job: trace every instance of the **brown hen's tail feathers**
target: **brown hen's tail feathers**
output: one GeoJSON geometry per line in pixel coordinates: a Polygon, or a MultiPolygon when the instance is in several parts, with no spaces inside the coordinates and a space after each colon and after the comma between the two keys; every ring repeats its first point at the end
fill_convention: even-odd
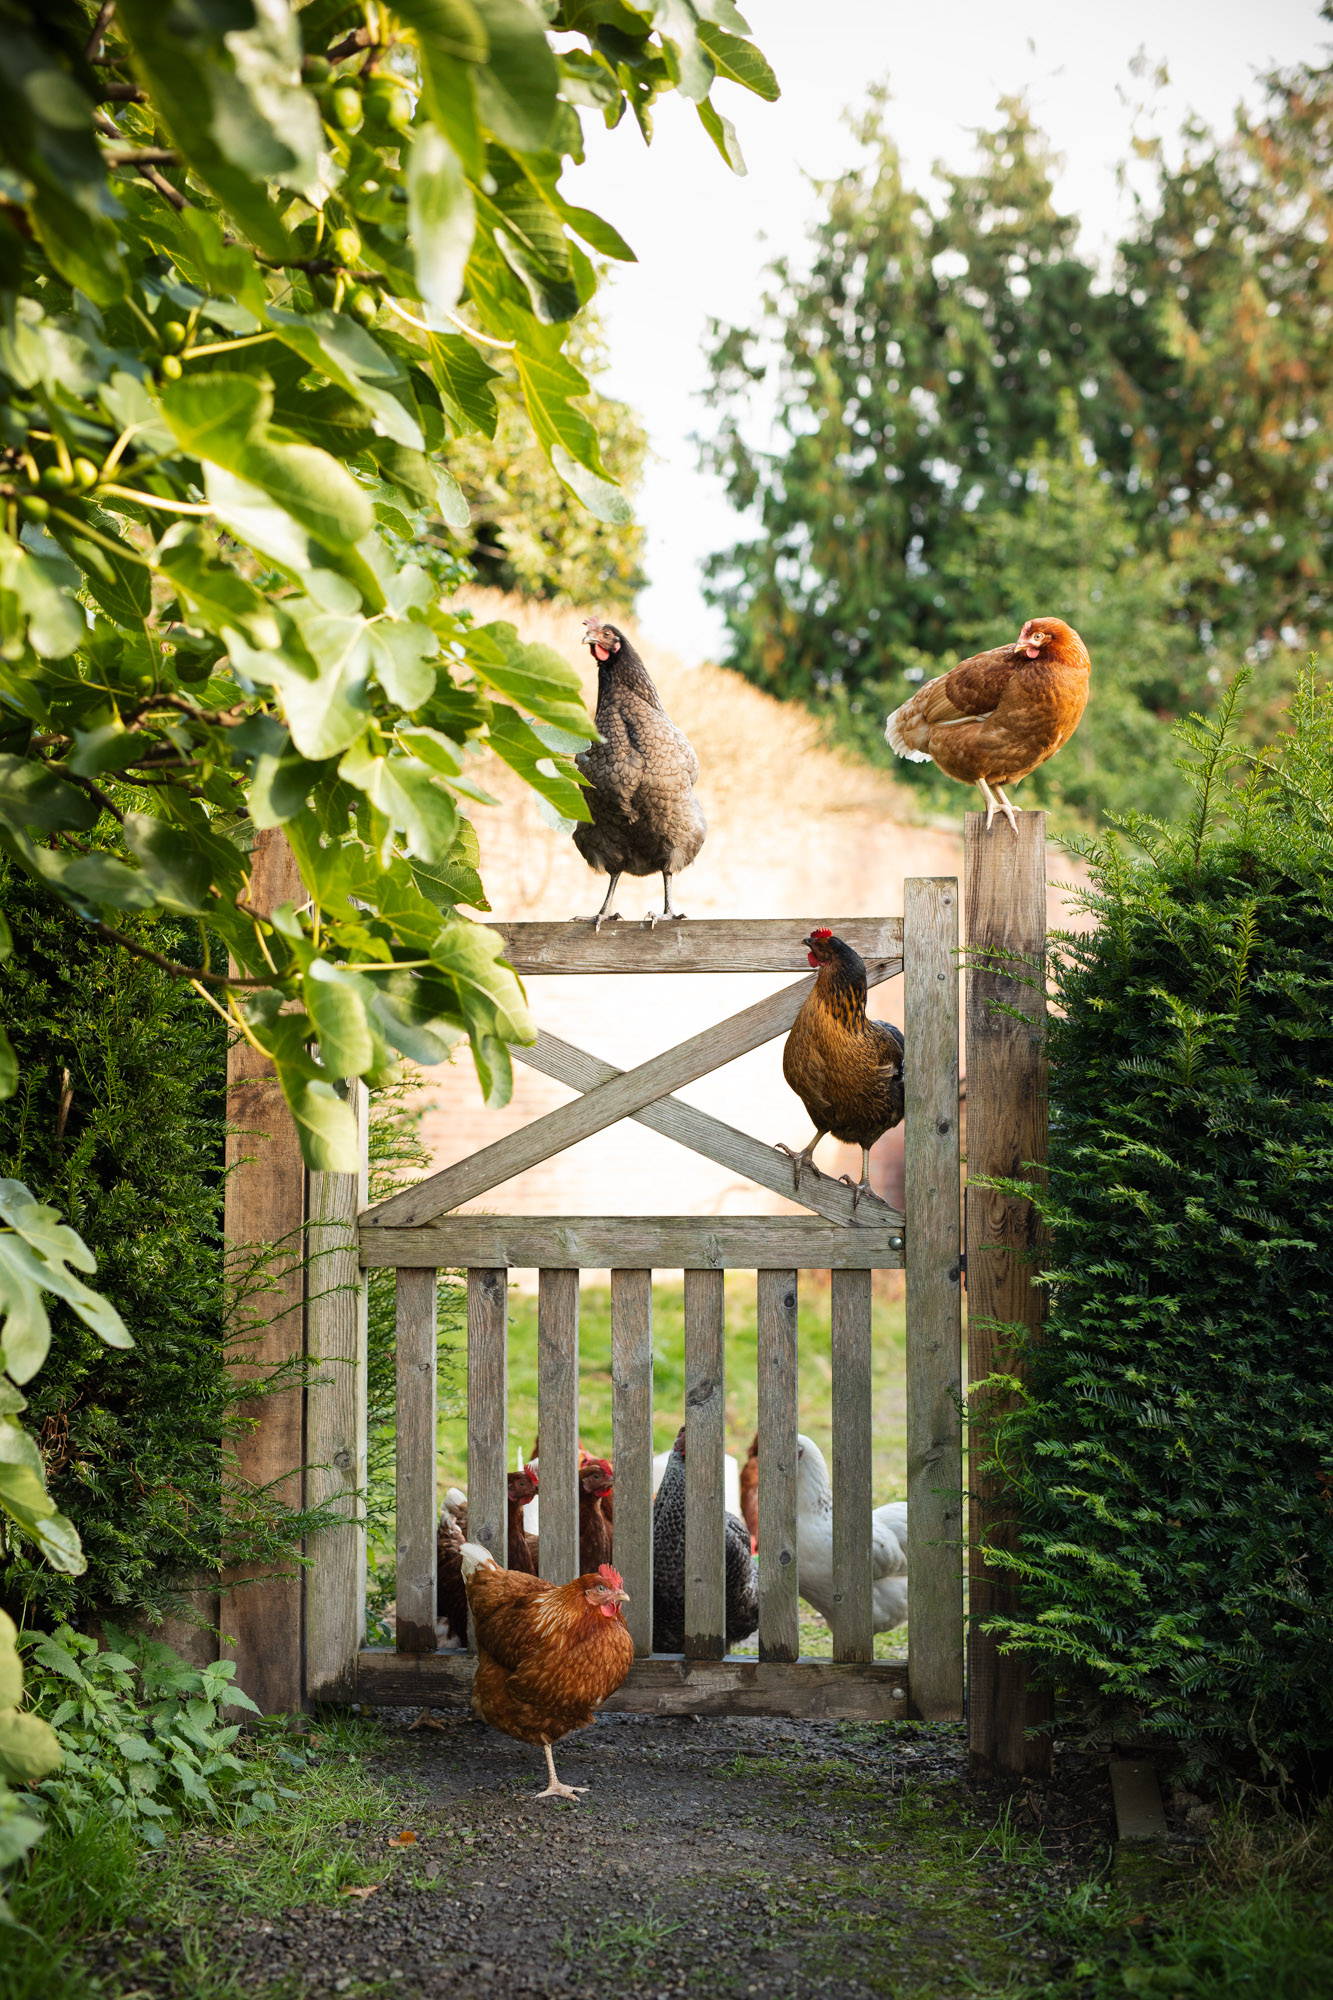
{"type": "Polygon", "coordinates": [[[884,732],[892,749],[900,756],[910,761],[932,762],[929,751],[910,742],[904,732],[904,721],[915,697],[911,697],[887,718],[884,732]]]}

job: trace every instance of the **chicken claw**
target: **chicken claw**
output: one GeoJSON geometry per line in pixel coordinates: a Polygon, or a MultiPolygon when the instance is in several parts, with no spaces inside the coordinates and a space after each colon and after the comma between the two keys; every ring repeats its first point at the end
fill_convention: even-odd
{"type": "Polygon", "coordinates": [[[792,1160],[793,1172],[793,1190],[799,1189],[802,1170],[807,1169],[818,1178],[822,1177],[821,1171],[814,1164],[812,1156],[815,1148],[824,1134],[820,1131],[802,1151],[798,1152],[781,1142],[775,1143],[775,1150],[792,1160]]]}
{"type": "Polygon", "coordinates": [[[535,1799],[563,1798],[577,1803],[581,1794],[587,1791],[588,1787],[573,1787],[563,1784],[558,1778],[555,1768],[551,1745],[545,1743],[544,1748],[548,1772],[548,1784],[545,1790],[535,1795],[535,1799]]]}
{"type": "Polygon", "coordinates": [[[575,921],[591,921],[595,932],[599,932],[604,923],[612,923],[621,921],[621,913],[614,911],[607,913],[603,910],[599,910],[591,919],[575,919],[575,921]]]}
{"type": "Polygon", "coordinates": [[[850,1175],[839,1176],[839,1183],[851,1189],[853,1197],[852,1204],[852,1214],[855,1216],[859,1201],[864,1195],[869,1194],[873,1195],[874,1191],[869,1180],[853,1181],[850,1175]]]}

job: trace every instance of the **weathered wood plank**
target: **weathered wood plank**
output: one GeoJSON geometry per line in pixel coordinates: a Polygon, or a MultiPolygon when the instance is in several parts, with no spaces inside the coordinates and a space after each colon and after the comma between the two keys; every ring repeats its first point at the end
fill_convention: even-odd
{"type": "Polygon", "coordinates": [[[437,1550],[436,1456],[436,1271],[429,1269],[397,1272],[396,1353],[396,1648],[406,1654],[434,1652],[437,1646],[436,1617],[437,1550]]]}
{"type": "MultiPolygon", "coordinates": [[[[558,1107],[504,1138],[364,1212],[363,1228],[423,1224],[492,1188],[774,1038],[788,1029],[815,982],[812,974],[592,1090],[574,1102],[558,1107]]],[[[867,963],[867,983],[874,986],[888,976],[888,963],[867,963]]]]}
{"type": "Polygon", "coordinates": [[[576,1270],[541,1268],[539,1275],[538,1318],[538,1372],[540,1519],[540,1574],[554,1585],[568,1582],[580,1573],[578,1522],[578,1372],[579,1278],[576,1270]]]}
{"type": "Polygon", "coordinates": [[[906,1202],[913,1224],[913,1255],[907,1274],[907,1412],[911,1687],[916,1711],[925,1720],[957,1719],[963,1714],[962,1478],[961,1445],[961,1238],[959,1193],[958,884],[950,879],[918,879],[905,884],[905,1028],[913,1058],[904,1071],[906,1202]]]}
{"type": "Polygon", "coordinates": [[[1166,1840],[1168,1831],[1157,1773],[1151,1760],[1113,1755],[1108,1763],[1118,1840],[1124,1842],[1166,1840]]]}
{"type": "MultiPolygon", "coordinates": [[[[965,838],[967,979],[968,1167],[967,1255],[969,1380],[975,1385],[994,1372],[1015,1373],[1016,1358],[998,1328],[1015,1323],[1040,1326],[1042,1297],[1033,1282],[1040,1223],[1032,1206],[981,1181],[1029,1176],[1046,1155],[1045,962],[1045,816],[1023,811],[1015,831],[1000,821],[987,833],[982,814],[967,815],[965,838]]],[[[1027,1661],[1020,1654],[1000,1652],[995,1639],[981,1628],[988,1617],[1018,1608],[1017,1594],[1004,1572],[988,1568],[980,1553],[983,1538],[1000,1547],[1015,1548],[1018,1526],[1009,1499],[997,1477],[980,1471],[988,1426],[1005,1402],[993,1392],[970,1391],[970,1619],[968,1645],[968,1713],[971,1756],[976,1769],[1035,1775],[1049,1769],[1050,1738],[1027,1733],[1047,1713],[1044,1694],[1030,1685],[1027,1661]]]]}
{"type": "MultiPolygon", "coordinates": [[[[366,1280],[359,1266],[356,1220],[366,1198],[365,1168],[358,1174],[313,1173],[309,1176],[306,1347],[311,1370],[306,1387],[306,1502],[338,1512],[341,1524],[316,1533],[309,1541],[304,1579],[305,1687],[307,1698],[350,1700],[365,1627],[365,1550],[363,1497],[366,1478],[366,1280]]],[[[365,1087],[356,1081],[349,1094],[364,1148],[367,1109],[365,1087]]]]}
{"type": "Polygon", "coordinates": [[[611,1273],[614,1497],[614,1560],[630,1597],[624,1613],[640,1656],[652,1653],[652,1421],[653,1409],[652,1342],[652,1270],[644,1268],[615,1270],[611,1273]]]}
{"type": "Polygon", "coordinates": [[[831,1362],[834,1603],[832,1625],[835,1660],[864,1663],[873,1659],[873,1590],[870,1537],[873,1490],[872,1389],[871,1384],[872,1280],[870,1271],[834,1271],[831,1276],[831,1362]]]}
{"type": "Polygon", "coordinates": [[[899,958],[901,951],[901,919],[821,917],[761,920],[694,920],[652,928],[627,922],[614,923],[595,933],[589,922],[490,922],[505,940],[509,961],[522,976],[599,973],[712,973],[804,971],[808,960],[802,940],[814,927],[829,926],[867,960],[899,958]]]}
{"type": "MultiPolygon", "coordinates": [[[[853,1221],[901,1223],[901,1215],[876,1196],[863,1197],[855,1206],[853,1189],[806,1164],[801,1166],[799,1181],[793,1186],[794,1162],[775,1148],[676,1098],[667,1098],[632,1114],[640,1123],[769,1190],[801,1204],[832,1221],[845,1224],[853,1221]]],[[[525,1065],[585,1093],[624,1072],[542,1030],[532,1047],[515,1046],[512,1053],[525,1065]]]]}
{"type": "Polygon", "coordinates": [[[364,1229],[361,1235],[361,1262],[368,1267],[476,1267],[591,1269],[639,1268],[720,1270],[729,1268],[856,1269],[897,1268],[903,1263],[903,1226],[859,1224],[845,1228],[816,1219],[776,1217],[546,1217],[467,1214],[413,1227],[364,1229]]]}
{"type": "Polygon", "coordinates": [[[685,1655],[693,1659],[721,1658],[725,1650],[724,1503],[724,1416],[725,1412],[724,1279],[720,1270],[686,1270],[684,1282],[686,1421],[685,1655]]]}
{"type": "Polygon", "coordinates": [[[488,1548],[501,1566],[507,1566],[507,1326],[508,1278],[504,1268],[470,1268],[467,1280],[467,1479],[469,1539],[488,1548]]]}
{"type": "MultiPolygon", "coordinates": [[[[229,1273],[238,1278],[259,1263],[267,1273],[267,1289],[252,1298],[253,1315],[229,1346],[228,1368],[241,1381],[266,1378],[277,1368],[299,1361],[303,1351],[305,1172],[297,1130],[270,1062],[239,1036],[228,1049],[226,1167],[224,1229],[229,1273]]],[[[294,1561],[276,1576],[270,1561],[237,1566],[222,1581],[223,1656],[235,1660],[238,1684],[266,1713],[299,1709],[303,1696],[302,1641],[302,1577],[294,1561]]],[[[298,1509],[304,1501],[304,1397],[299,1377],[290,1387],[239,1405],[234,1444],[234,1474],[239,1483],[267,1490],[283,1504],[298,1509]]],[[[259,832],[250,857],[248,901],[263,914],[285,902],[300,904],[305,894],[296,860],[280,828],[259,832]]]]}
{"type": "MultiPolygon", "coordinates": [[[[667,1714],[742,1714],[873,1721],[900,1719],[907,1714],[908,1671],[904,1660],[848,1665],[819,1660],[776,1663],[732,1656],[719,1661],[698,1661],[673,1655],[636,1661],[625,1684],[603,1704],[604,1711],[667,1714]]],[[[371,1705],[428,1706],[465,1710],[469,1704],[474,1662],[468,1654],[442,1652],[433,1658],[401,1656],[382,1650],[365,1650],[360,1655],[356,1698],[371,1705]]]]}
{"type": "Polygon", "coordinates": [[[795,1662],[800,1652],[797,1559],[797,1275],[795,1270],[757,1270],[757,1331],[759,1470],[759,1649],[761,1661],[795,1662]]]}

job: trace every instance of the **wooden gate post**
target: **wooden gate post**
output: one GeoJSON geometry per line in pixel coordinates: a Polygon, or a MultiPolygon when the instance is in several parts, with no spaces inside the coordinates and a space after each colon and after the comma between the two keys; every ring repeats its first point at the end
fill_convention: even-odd
{"type": "Polygon", "coordinates": [[[305,1351],[311,1368],[305,1391],[306,1505],[325,1507],[341,1517],[338,1525],[320,1530],[310,1538],[304,1581],[304,1693],[307,1699],[350,1700],[354,1694],[357,1656],[364,1638],[366,1569],[364,1502],[367,1473],[367,1288],[359,1260],[357,1218],[367,1202],[368,1098],[360,1080],[352,1082],[347,1092],[357,1123],[362,1165],[358,1173],[310,1172],[308,1182],[305,1351]]]}
{"type": "MultiPolygon", "coordinates": [[[[255,1297],[252,1310],[259,1324],[233,1346],[229,1366],[243,1380],[265,1376],[303,1351],[305,1174],[297,1131],[270,1062],[239,1037],[228,1054],[225,1231],[229,1263],[267,1253],[269,1287],[255,1297]]],[[[242,1565],[224,1576],[222,1602],[223,1656],[236,1660],[238,1683],[265,1713],[299,1709],[302,1699],[302,1581],[294,1562],[286,1574],[272,1575],[273,1564],[242,1565]]],[[[305,1456],[304,1391],[298,1379],[290,1388],[256,1398],[240,1411],[255,1425],[236,1439],[236,1474],[247,1483],[268,1489],[288,1506],[302,1505],[305,1456]]],[[[284,902],[300,903],[304,893],[295,859],[280,828],[259,832],[251,858],[251,903],[264,914],[284,902]]]]}
{"type": "MultiPolygon", "coordinates": [[[[967,814],[965,838],[967,1116],[967,1271],[969,1383],[976,1384],[992,1373],[1016,1371],[1004,1325],[1040,1326],[1043,1308],[1031,1254],[1039,1239],[1039,1220],[1031,1203],[976,1183],[990,1177],[1023,1178],[1046,1158],[1045,959],[1046,911],[1045,814],[1023,811],[1016,832],[999,816],[988,833],[982,813],[967,814]]],[[[1028,1731],[1050,1711],[1043,1691],[1030,1687],[1028,1662],[1020,1655],[1002,1652],[981,1626],[987,1617],[1017,1606],[1017,1593],[1007,1574],[986,1566],[980,1544],[1015,1548],[1019,1524],[1002,1481],[981,1471],[987,1421],[1007,1407],[1004,1395],[970,1390],[970,1615],[968,1638],[969,1742],[973,1769],[1037,1776],[1050,1767],[1049,1738],[1028,1731]]]]}

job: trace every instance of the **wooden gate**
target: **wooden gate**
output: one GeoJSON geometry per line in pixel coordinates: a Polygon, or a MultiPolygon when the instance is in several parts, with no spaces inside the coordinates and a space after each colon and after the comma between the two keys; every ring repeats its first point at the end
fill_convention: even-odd
{"type": "MultiPolygon", "coordinates": [[[[266,1710],[292,1709],[309,1700],[461,1701],[472,1663],[434,1648],[434,1272],[464,1266],[469,1283],[470,1486],[474,1531],[498,1551],[503,1542],[506,1270],[536,1265],[540,1278],[543,1567],[572,1573],[576,1550],[577,1318],[580,1269],[610,1268],[613,1286],[617,1561],[628,1577],[640,1655],[618,1707],[949,1718],[960,1712],[963,1661],[960,1560],[957,896],[953,881],[909,882],[902,921],[834,920],[871,962],[875,983],[901,974],[906,1035],[906,1217],[865,1201],[854,1217],[846,1188],[804,1177],[798,1218],[533,1218],[449,1215],[449,1207],[627,1115],[787,1195],[791,1169],[774,1150],[671,1098],[671,1091],[787,1028],[809,979],[626,1074],[546,1036],[518,1055],[583,1092],[582,1098],[376,1209],[365,1210],[365,1176],[303,1173],[295,1128],[268,1075],[253,1075],[244,1043],[231,1052],[229,1111],[238,1132],[228,1178],[227,1239],[248,1256],[275,1248],[274,1308],[259,1340],[242,1348],[237,1372],[291,1370],[293,1384],[258,1398],[234,1456],[245,1481],[341,1519],[310,1538],[300,1574],[227,1577],[219,1614],[241,1686],[266,1710]],[[833,1272],[834,1464],[839,1601],[833,1663],[797,1661],[793,1438],[797,1273],[810,1268],[833,1272]],[[873,1269],[906,1265],[910,1605],[908,1661],[872,1663],[864,1528],[871,1505],[867,1294],[873,1269]],[[760,1659],[721,1661],[722,1273],[734,1265],[758,1272],[763,1470],[760,1659]],[[648,1656],[652,1268],[685,1268],[689,1307],[687,1655],[676,1660],[648,1656]],[[365,1647],[365,1265],[396,1268],[399,1300],[399,1650],[365,1647]],[[304,1214],[309,1257],[290,1253],[304,1214]]],[[[1002,1403],[1022,1365],[1010,1329],[1041,1323],[1037,1216],[1012,1182],[1040,1170],[1045,1154],[1045,837],[1041,813],[1019,813],[1017,829],[966,821],[967,1238],[968,1356],[973,1428],[1002,1403]]],[[[1047,1764],[1048,1739],[1030,1726],[1045,1713],[1020,1654],[999,1652],[985,1621],[1015,1603],[1009,1572],[988,1562],[986,1550],[1012,1548],[1019,1529],[1001,1476],[974,1447],[969,1493],[968,1730],[975,1768],[1034,1774],[1047,1764]]],[[[689,924],[653,933],[540,925],[504,926],[514,961],[527,976],[574,971],[802,970],[801,919],[775,924],[689,924]]],[[[298,877],[276,834],[262,837],[252,862],[256,908],[292,900],[298,877]]]]}
{"type": "Polygon", "coordinates": [[[908,1221],[885,1203],[806,1168],[793,1195],[791,1161],[766,1144],[673,1097],[672,1092],[786,1032],[814,982],[811,974],[627,1072],[545,1033],[515,1056],[582,1095],[360,1216],[361,1263],[397,1271],[397,1651],[360,1651],[355,1687],[359,1700],[445,1702],[466,1696],[472,1658],[436,1649],[435,1285],[439,1269],[465,1269],[468,1289],[468,1532],[505,1560],[507,1460],[506,1323],[509,1269],[537,1269],[542,1574],[559,1583],[578,1573],[578,1319],[581,1270],[611,1272],[616,1562],[625,1579],[638,1661],[612,1708],[876,1717],[962,1713],[957,886],[951,879],[909,882],[903,919],[826,918],[685,923],[657,931],[531,923],[499,926],[520,975],[776,973],[805,968],[804,932],[825,921],[864,956],[870,987],[903,976],[902,1004],[884,1009],[904,1024],[908,1221]],[[811,1211],[800,1217],[538,1217],[450,1212],[622,1118],[634,1119],[811,1211]],[[872,1616],[871,1273],[907,1266],[910,1589],[909,1659],[874,1662],[872,1616]],[[799,1273],[830,1271],[835,1592],[832,1663],[799,1659],[797,1545],[797,1362],[799,1273]],[[756,1272],[761,1457],[758,1658],[724,1657],[724,1273],[733,1268],[756,1272]],[[684,1270],[686,1405],[685,1635],[683,1656],[652,1656],[652,1282],[658,1269],[684,1270]]]}

